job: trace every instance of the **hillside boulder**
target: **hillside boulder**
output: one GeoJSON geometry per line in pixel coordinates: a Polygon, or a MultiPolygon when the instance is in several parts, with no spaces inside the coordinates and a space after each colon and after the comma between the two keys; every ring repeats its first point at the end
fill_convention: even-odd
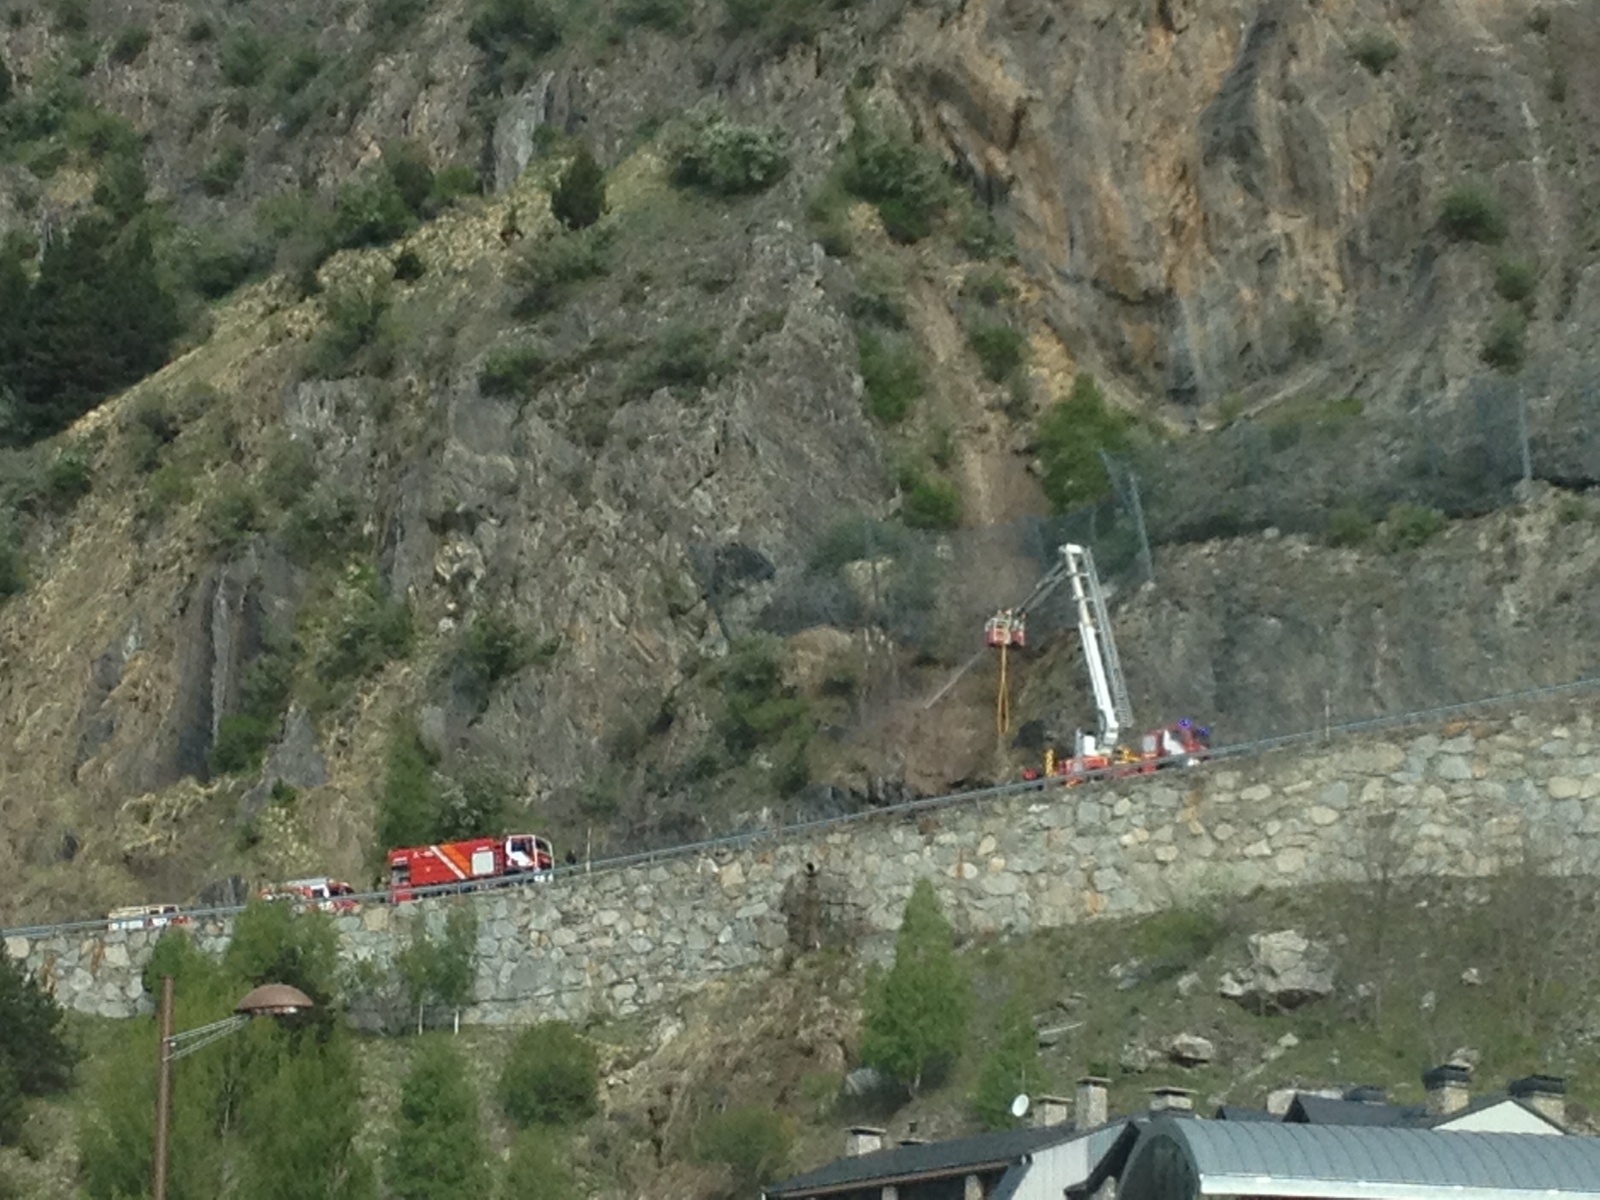
{"type": "Polygon", "coordinates": [[[1247,940],[1251,963],[1242,969],[1225,973],[1219,981],[1219,993],[1253,1010],[1271,1009],[1286,1010],[1296,1008],[1331,994],[1334,989],[1335,977],[1333,955],[1327,947],[1294,930],[1252,934],[1247,940]]]}

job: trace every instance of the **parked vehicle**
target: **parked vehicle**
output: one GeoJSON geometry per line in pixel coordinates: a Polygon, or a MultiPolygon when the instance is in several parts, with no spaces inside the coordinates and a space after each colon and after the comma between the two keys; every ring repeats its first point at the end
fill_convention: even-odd
{"type": "Polygon", "coordinates": [[[502,837],[483,837],[392,850],[389,855],[391,901],[398,903],[411,899],[415,888],[457,884],[464,890],[498,880],[508,884],[534,880],[549,880],[554,866],[553,846],[547,839],[531,834],[515,834],[502,837]]]}
{"type": "Polygon", "coordinates": [[[354,899],[355,889],[346,882],[326,877],[312,877],[269,886],[260,891],[259,898],[270,901],[287,900],[305,908],[333,912],[349,911],[358,907],[360,903],[354,899]]]}
{"type": "Polygon", "coordinates": [[[170,925],[187,924],[191,919],[174,904],[157,904],[151,905],[118,907],[108,914],[108,929],[114,931],[150,930],[164,928],[170,925]]]}

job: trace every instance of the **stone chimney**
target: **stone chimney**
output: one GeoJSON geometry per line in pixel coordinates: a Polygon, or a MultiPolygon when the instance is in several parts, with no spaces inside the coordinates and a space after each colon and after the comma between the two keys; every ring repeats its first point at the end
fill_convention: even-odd
{"type": "Polygon", "coordinates": [[[1068,1122],[1072,1109],[1072,1100],[1057,1095],[1041,1095],[1033,1098],[1033,1125],[1038,1128],[1061,1126],[1068,1122]]]}
{"type": "Polygon", "coordinates": [[[1509,1082],[1507,1090],[1512,1097],[1522,1101],[1541,1115],[1558,1124],[1565,1124],[1565,1096],[1567,1088],[1565,1078],[1536,1074],[1509,1082]]]}
{"type": "Polygon", "coordinates": [[[915,1120],[908,1122],[905,1135],[900,1138],[898,1144],[902,1146],[913,1146],[927,1144],[927,1140],[918,1136],[919,1123],[915,1120]]]}
{"type": "Polygon", "coordinates": [[[1109,1079],[1088,1074],[1077,1081],[1075,1106],[1078,1128],[1083,1129],[1094,1128],[1106,1124],[1108,1117],[1108,1095],[1109,1079]]]}
{"type": "Polygon", "coordinates": [[[1455,1113],[1467,1107],[1470,1101],[1471,1068],[1458,1062],[1436,1066],[1424,1072],[1422,1079],[1427,1096],[1427,1108],[1430,1115],[1443,1116],[1455,1113]]]}
{"type": "Polygon", "coordinates": [[[865,1126],[854,1126],[847,1131],[846,1156],[851,1157],[860,1156],[882,1150],[885,1130],[880,1128],[865,1126]]]}
{"type": "Polygon", "coordinates": [[[1150,1098],[1149,1111],[1154,1112],[1181,1113],[1194,1113],[1194,1092],[1190,1089],[1173,1086],[1162,1086],[1149,1089],[1150,1098]]]}

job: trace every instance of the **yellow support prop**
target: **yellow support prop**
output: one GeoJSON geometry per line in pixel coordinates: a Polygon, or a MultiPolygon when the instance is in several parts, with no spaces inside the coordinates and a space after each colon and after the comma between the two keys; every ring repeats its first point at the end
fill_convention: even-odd
{"type": "Polygon", "coordinates": [[[998,734],[1004,735],[1009,728],[1008,663],[1008,646],[1003,642],[1000,647],[999,682],[996,713],[998,734]]]}

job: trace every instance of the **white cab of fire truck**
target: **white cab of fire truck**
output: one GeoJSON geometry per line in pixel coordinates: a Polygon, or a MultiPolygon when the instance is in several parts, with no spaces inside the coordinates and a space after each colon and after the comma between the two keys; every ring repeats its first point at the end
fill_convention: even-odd
{"type": "Polygon", "coordinates": [[[554,865],[553,846],[547,839],[533,835],[512,835],[507,838],[505,844],[505,858],[508,872],[533,872],[541,880],[549,879],[554,865]]]}

